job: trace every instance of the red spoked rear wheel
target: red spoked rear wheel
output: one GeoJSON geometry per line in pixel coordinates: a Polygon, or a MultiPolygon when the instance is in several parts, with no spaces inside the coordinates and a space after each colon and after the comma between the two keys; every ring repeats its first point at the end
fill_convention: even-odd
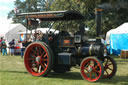
{"type": "Polygon", "coordinates": [[[45,43],[35,42],[33,43],[32,43],[26,48],[24,58],[24,63],[27,70],[31,75],[36,76],[46,76],[51,69],[53,65],[53,60],[50,48],[48,46],[47,47],[45,43]]]}
{"type": "Polygon", "coordinates": [[[104,67],[104,74],[103,78],[112,78],[116,73],[117,69],[117,65],[113,58],[112,58],[108,56],[106,57],[104,57],[104,61],[103,65],[104,67]]]}
{"type": "Polygon", "coordinates": [[[83,59],[80,67],[81,71],[81,75],[83,78],[84,79],[90,82],[94,82],[97,81],[102,78],[104,71],[104,69],[102,63],[99,61],[101,60],[99,60],[95,57],[88,57],[84,59],[83,59]]]}

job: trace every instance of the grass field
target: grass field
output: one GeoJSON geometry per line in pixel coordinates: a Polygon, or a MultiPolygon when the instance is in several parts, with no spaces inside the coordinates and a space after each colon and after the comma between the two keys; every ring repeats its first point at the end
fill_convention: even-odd
{"type": "Polygon", "coordinates": [[[117,72],[115,76],[111,79],[103,79],[97,82],[93,83],[91,83],[82,79],[80,73],[79,69],[75,67],[72,68],[70,72],[62,74],[52,72],[46,77],[35,77],[28,74],[24,66],[23,59],[20,58],[20,56],[4,56],[0,55],[0,85],[128,85],[128,59],[121,59],[118,57],[113,58],[116,60],[117,66],[117,72]]]}

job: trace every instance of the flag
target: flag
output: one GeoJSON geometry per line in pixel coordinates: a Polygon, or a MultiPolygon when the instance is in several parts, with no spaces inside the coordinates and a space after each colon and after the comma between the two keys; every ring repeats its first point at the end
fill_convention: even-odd
{"type": "Polygon", "coordinates": [[[20,12],[19,11],[16,6],[14,9],[14,13],[16,14],[20,12]]]}

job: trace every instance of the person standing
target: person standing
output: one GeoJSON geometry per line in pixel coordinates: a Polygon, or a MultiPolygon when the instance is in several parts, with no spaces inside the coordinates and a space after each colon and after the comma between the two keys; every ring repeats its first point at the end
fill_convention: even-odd
{"type": "Polygon", "coordinates": [[[13,55],[14,55],[15,51],[14,53],[15,49],[15,40],[13,38],[11,42],[9,42],[10,48],[10,54],[13,55]]]}
{"type": "Polygon", "coordinates": [[[20,41],[19,44],[20,42],[21,54],[21,58],[23,58],[25,49],[24,42],[25,41],[20,41]]]}
{"type": "Polygon", "coordinates": [[[7,48],[6,50],[7,46],[5,40],[5,38],[1,43],[2,51],[2,55],[4,55],[2,56],[7,55],[7,48]]]}
{"type": "Polygon", "coordinates": [[[3,37],[1,37],[0,44],[0,51],[2,54],[2,45],[1,44],[3,40],[3,37]]]}

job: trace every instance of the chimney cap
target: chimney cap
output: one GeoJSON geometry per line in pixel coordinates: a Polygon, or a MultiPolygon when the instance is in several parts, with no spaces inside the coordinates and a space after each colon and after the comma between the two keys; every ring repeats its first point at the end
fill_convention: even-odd
{"type": "Polygon", "coordinates": [[[95,11],[102,11],[104,9],[100,8],[95,8],[95,11]]]}

